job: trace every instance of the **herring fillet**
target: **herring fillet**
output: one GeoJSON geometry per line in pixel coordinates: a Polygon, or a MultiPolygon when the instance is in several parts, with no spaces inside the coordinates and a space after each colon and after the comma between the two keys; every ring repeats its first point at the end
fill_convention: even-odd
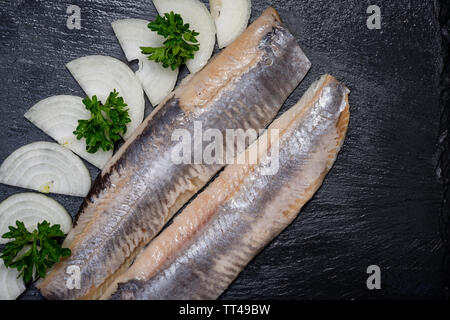
{"type": "Polygon", "coordinates": [[[230,165],[174,219],[173,223],[160,234],[137,258],[129,270],[116,279],[102,298],[123,299],[215,299],[222,293],[256,254],[293,221],[302,207],[316,192],[333,164],[344,140],[349,120],[348,89],[328,74],[315,82],[300,101],[270,126],[268,132],[248,148],[247,155],[258,154],[258,162],[230,165]],[[267,175],[267,170],[275,158],[278,153],[278,171],[273,171],[274,175],[267,175]],[[279,131],[279,138],[273,140],[271,134],[275,128],[279,131]]]}
{"type": "MultiPolygon", "coordinates": [[[[204,68],[184,81],[143,123],[106,166],[95,182],[93,187],[80,208],[78,221],[63,245],[71,249],[72,254],[54,267],[38,284],[42,294],[49,299],[92,299],[100,297],[104,289],[120,274],[127,269],[135,256],[162,228],[172,216],[222,168],[223,164],[174,164],[171,159],[172,152],[180,142],[170,140],[175,129],[185,129],[193,136],[195,122],[201,122],[204,131],[209,128],[218,129],[225,136],[226,129],[263,129],[273,120],[286,98],[294,90],[310,68],[310,63],[292,36],[282,23],[276,11],[270,7],[231,45],[220,53],[204,68]],[[72,288],[66,284],[72,278],[68,268],[79,271],[80,288],[72,288]]],[[[224,142],[225,153],[231,147],[224,142]]]]}

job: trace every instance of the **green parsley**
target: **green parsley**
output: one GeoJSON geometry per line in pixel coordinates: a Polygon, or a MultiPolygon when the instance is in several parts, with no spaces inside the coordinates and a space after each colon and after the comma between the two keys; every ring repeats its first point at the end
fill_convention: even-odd
{"type": "Polygon", "coordinates": [[[127,130],[127,123],[131,122],[128,112],[127,105],[117,91],[115,89],[108,97],[104,105],[94,95],[91,100],[88,96],[82,101],[87,110],[91,111],[91,118],[88,120],[79,120],[77,129],[73,132],[77,137],[78,140],[86,137],[86,150],[90,153],[96,153],[100,148],[104,151],[108,151],[114,149],[114,143],[121,139],[120,134],[125,134],[127,130]]]}
{"type": "Polygon", "coordinates": [[[1,254],[0,258],[3,259],[6,267],[17,269],[20,273],[18,277],[23,276],[24,282],[27,283],[33,279],[33,269],[34,271],[34,278],[41,277],[45,277],[47,269],[51,267],[60,260],[61,257],[65,257],[71,255],[71,250],[67,248],[63,248],[58,244],[58,240],[64,237],[64,233],[60,229],[58,224],[51,226],[49,222],[45,221],[37,225],[37,230],[29,232],[22,221],[16,221],[16,227],[9,226],[10,231],[4,234],[1,238],[8,239],[16,239],[7,243],[1,254]],[[31,245],[31,247],[22,255],[18,256],[25,247],[31,245]]]}
{"type": "Polygon", "coordinates": [[[182,17],[174,12],[164,14],[164,16],[157,16],[156,20],[148,24],[148,28],[153,31],[166,38],[163,47],[140,47],[144,55],[149,55],[148,59],[162,64],[164,68],[170,67],[174,70],[188,60],[194,58],[194,52],[199,51],[199,44],[196,37],[200,34],[194,30],[190,31],[190,24],[184,24],[182,17]]]}

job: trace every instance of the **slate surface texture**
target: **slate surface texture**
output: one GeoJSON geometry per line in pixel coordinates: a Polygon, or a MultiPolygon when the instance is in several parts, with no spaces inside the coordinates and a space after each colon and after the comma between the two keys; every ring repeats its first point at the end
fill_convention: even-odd
{"type": "MultiPolygon", "coordinates": [[[[253,260],[223,295],[224,299],[440,299],[448,297],[448,198],[449,168],[448,135],[449,113],[449,66],[445,67],[448,54],[448,1],[428,0],[373,1],[351,0],[253,0],[252,21],[268,6],[275,7],[313,64],[311,71],[285,104],[284,111],[297,101],[309,85],[323,73],[331,73],[351,89],[351,121],[346,141],[333,169],[319,191],[293,223],[260,254],[253,260]],[[369,15],[366,11],[371,3],[381,7],[382,26],[380,30],[369,30],[365,23],[369,15]],[[381,290],[368,290],[366,285],[368,265],[378,265],[381,269],[381,290]]],[[[82,56],[96,54],[109,55],[126,61],[110,25],[115,19],[130,18],[154,19],[156,11],[150,0],[0,0],[0,129],[0,162],[20,146],[36,141],[52,141],[22,116],[35,103],[49,96],[61,94],[84,95],[81,89],[65,68],[65,63],[82,56]],[[66,27],[67,7],[73,3],[81,8],[81,30],[70,30],[66,27]]],[[[51,194],[75,216],[82,199],[51,194]]],[[[0,184],[0,201],[23,190],[0,184]]],[[[39,292],[32,285],[21,299],[41,299],[39,292]]],[[[87,164],[93,177],[99,172],[87,164]]],[[[147,114],[153,109],[148,103],[147,114]]],[[[187,75],[185,67],[180,74],[187,75]]]]}

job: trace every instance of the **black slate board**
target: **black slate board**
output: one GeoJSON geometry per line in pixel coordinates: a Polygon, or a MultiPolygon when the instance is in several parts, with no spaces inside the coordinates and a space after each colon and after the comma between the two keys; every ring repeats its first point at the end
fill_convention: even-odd
{"type": "MultiPolygon", "coordinates": [[[[448,147],[449,79],[442,73],[449,45],[442,41],[439,19],[448,26],[448,12],[435,0],[370,1],[352,0],[253,0],[253,20],[268,6],[275,7],[314,65],[307,77],[286,103],[283,111],[293,105],[311,83],[324,73],[331,73],[351,89],[351,121],[347,139],[334,167],[316,196],[309,202],[295,222],[254,259],[224,294],[223,299],[365,299],[444,298],[448,293],[448,264],[442,263],[448,255],[448,207],[449,159],[448,147]],[[366,286],[366,267],[374,264],[380,266],[382,273],[382,290],[368,290],[366,286]],[[381,8],[382,30],[369,30],[366,25],[367,7],[374,3],[381,8]]],[[[49,138],[22,117],[35,102],[52,95],[63,94],[84,95],[65,67],[66,63],[78,57],[94,54],[109,55],[126,61],[110,25],[112,21],[122,18],[140,18],[152,20],[157,14],[150,0],[0,0],[0,72],[1,76],[0,162],[20,146],[49,138]],[[66,10],[69,4],[79,5],[82,11],[82,30],[69,30],[66,26],[66,10]]],[[[83,199],[52,194],[74,215],[83,199]]],[[[23,190],[0,184],[0,201],[23,190]]],[[[32,286],[21,299],[40,299],[39,292],[32,286]]],[[[99,172],[87,164],[93,177],[99,172]]],[[[448,29],[443,28],[442,32],[448,41],[448,29]]]]}

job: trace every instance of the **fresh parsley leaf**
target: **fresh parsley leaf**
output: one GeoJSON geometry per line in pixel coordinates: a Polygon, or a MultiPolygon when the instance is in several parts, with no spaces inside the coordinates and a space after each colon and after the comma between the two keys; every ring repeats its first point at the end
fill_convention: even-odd
{"type": "Polygon", "coordinates": [[[164,68],[170,67],[174,70],[188,60],[194,58],[194,53],[199,50],[199,44],[196,37],[200,34],[194,30],[190,30],[190,24],[184,24],[182,17],[172,11],[163,16],[157,16],[156,20],[148,24],[148,28],[166,38],[163,47],[140,47],[143,54],[148,55],[148,59],[162,64],[164,68]]]}
{"type": "Polygon", "coordinates": [[[51,267],[63,257],[69,256],[71,253],[70,249],[61,247],[58,240],[64,237],[64,233],[60,229],[60,225],[58,224],[51,226],[49,222],[45,221],[37,225],[37,229],[32,232],[29,232],[22,221],[16,221],[16,227],[9,225],[9,232],[5,233],[1,238],[8,239],[16,239],[7,243],[4,249],[1,253],[0,258],[4,260],[5,267],[14,268],[20,272],[18,277],[23,276],[24,282],[27,283],[32,281],[34,272],[34,278],[41,277],[45,277],[47,269],[51,267]],[[30,249],[26,250],[27,245],[30,245],[30,249]]]}
{"type": "Polygon", "coordinates": [[[104,151],[108,151],[114,149],[114,143],[121,139],[120,134],[125,134],[127,130],[127,125],[131,120],[128,113],[127,104],[125,104],[123,99],[115,89],[108,97],[104,105],[102,104],[95,95],[90,100],[89,96],[82,100],[87,110],[91,111],[91,118],[88,120],[79,120],[77,129],[73,132],[79,140],[86,137],[86,150],[90,153],[96,153],[100,148],[104,151]]]}

